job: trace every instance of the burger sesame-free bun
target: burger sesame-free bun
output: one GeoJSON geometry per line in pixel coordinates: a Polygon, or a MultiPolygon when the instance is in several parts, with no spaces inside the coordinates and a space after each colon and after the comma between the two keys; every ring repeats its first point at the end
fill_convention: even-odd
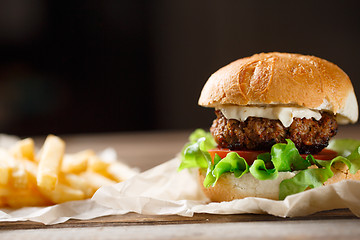
{"type": "Polygon", "coordinates": [[[277,200],[279,195],[279,186],[281,181],[288,178],[295,176],[295,173],[291,172],[281,172],[277,178],[273,180],[259,180],[255,178],[249,173],[244,174],[241,178],[236,178],[233,173],[226,173],[221,176],[216,183],[214,187],[210,187],[206,188],[202,184],[205,178],[206,174],[206,169],[199,169],[199,182],[205,195],[212,201],[216,202],[229,201],[236,199],[241,199],[247,197],[258,197],[272,199],[277,200]]]}
{"type": "Polygon", "coordinates": [[[312,56],[307,56],[298,54],[280,53],[275,52],[257,54],[250,57],[239,59],[220,69],[211,76],[206,83],[201,93],[199,104],[206,107],[221,107],[221,105],[282,105],[295,106],[331,112],[338,115],[351,122],[356,122],[358,118],[358,106],[353,87],[349,78],[338,66],[325,60],[312,56]]]}
{"type": "MultiPolygon", "coordinates": [[[[225,173],[220,177],[214,187],[205,188],[203,184],[206,174],[206,169],[199,169],[199,180],[202,190],[209,199],[214,202],[231,201],[235,199],[240,199],[248,197],[253,197],[266,198],[275,200],[279,200],[279,186],[282,180],[292,178],[297,172],[280,172],[277,178],[273,180],[259,180],[255,178],[249,173],[244,174],[241,178],[237,178],[231,173],[225,173]]],[[[323,185],[327,185],[342,181],[343,180],[360,180],[360,170],[354,175],[350,174],[346,165],[342,163],[335,163],[332,169],[334,176],[328,179],[323,185]]]]}

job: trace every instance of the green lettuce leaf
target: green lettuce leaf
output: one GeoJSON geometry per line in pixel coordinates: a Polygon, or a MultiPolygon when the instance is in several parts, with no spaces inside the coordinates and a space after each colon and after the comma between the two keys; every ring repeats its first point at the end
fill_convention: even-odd
{"type": "Polygon", "coordinates": [[[301,192],[307,189],[308,188],[314,188],[322,186],[323,184],[328,178],[333,176],[333,174],[331,170],[321,168],[315,169],[309,169],[311,168],[304,170],[301,171],[292,178],[283,180],[280,184],[279,196],[279,200],[282,200],[286,198],[286,196],[301,192]]]}
{"type": "Polygon", "coordinates": [[[287,144],[283,143],[274,144],[271,150],[271,161],[273,162],[274,166],[277,170],[278,171],[282,172],[283,171],[293,171],[307,169],[311,164],[307,159],[303,159],[300,155],[297,148],[296,148],[294,143],[291,140],[287,139],[287,144]]]}
{"type": "Polygon", "coordinates": [[[331,139],[327,148],[335,151],[341,156],[345,157],[349,156],[352,152],[360,146],[360,142],[359,140],[349,139],[331,139]]]}
{"type": "Polygon", "coordinates": [[[217,163],[221,161],[221,159],[219,155],[217,154],[215,154],[214,160],[214,164],[209,164],[208,167],[205,179],[204,180],[203,184],[206,188],[212,186],[214,186],[214,184],[217,180],[215,176],[212,173],[217,163]]]}
{"type": "Polygon", "coordinates": [[[347,164],[349,168],[349,172],[352,174],[355,174],[360,168],[360,147],[358,147],[346,158],[351,162],[351,166],[350,166],[347,164]]]}
{"type": "Polygon", "coordinates": [[[305,159],[301,157],[293,142],[287,139],[287,143],[279,143],[274,145],[269,153],[264,153],[260,154],[250,167],[246,161],[235,152],[231,152],[222,160],[216,153],[213,164],[208,150],[216,147],[216,143],[210,133],[198,128],[189,138],[190,142],[184,146],[181,156],[181,163],[178,170],[182,170],[186,168],[200,168],[207,169],[207,174],[204,181],[204,187],[214,186],[220,177],[225,173],[232,173],[239,178],[249,172],[256,178],[260,180],[269,180],[277,178],[278,172],[291,171],[296,171],[298,172],[293,178],[284,180],[280,183],[280,190],[279,199],[283,199],[289,195],[304,191],[309,188],[315,188],[323,185],[324,182],[334,175],[330,167],[337,162],[342,162],[347,165],[351,174],[355,174],[360,168],[360,141],[356,140],[346,139],[333,140],[328,148],[338,151],[337,152],[341,155],[329,161],[316,160],[312,155],[308,155],[305,159]],[[308,167],[315,164],[318,168],[310,168],[308,167]]]}
{"type": "MultiPolygon", "coordinates": [[[[280,184],[279,200],[284,200],[286,196],[301,192],[309,188],[314,188],[324,185],[322,184],[334,175],[330,167],[337,162],[342,162],[347,165],[349,169],[356,169],[356,166],[354,166],[350,160],[342,156],[338,156],[330,161],[318,160],[312,158],[315,162],[317,166],[321,166],[321,168],[310,168],[303,170],[296,174],[293,178],[284,180],[280,184]]],[[[359,168],[357,168],[356,173],[359,168]]]]}
{"type": "Polygon", "coordinates": [[[319,168],[310,168],[301,171],[292,178],[290,179],[283,180],[280,185],[279,200],[285,199],[286,196],[301,192],[309,188],[314,188],[324,185],[322,184],[334,175],[330,167],[337,162],[341,162],[347,165],[351,174],[355,174],[360,168],[360,147],[358,144],[359,140],[353,140],[347,139],[343,141],[339,139],[332,145],[332,149],[336,149],[341,153],[347,155],[347,157],[342,156],[338,156],[331,160],[332,161],[317,160],[312,156],[308,154],[307,158],[311,163],[317,165],[319,168]]]}
{"type": "Polygon", "coordinates": [[[259,159],[258,159],[254,161],[249,170],[252,175],[256,178],[260,180],[272,180],[277,178],[278,174],[278,172],[276,168],[267,169],[264,161],[259,159]]]}
{"type": "Polygon", "coordinates": [[[190,135],[189,140],[190,141],[183,149],[181,156],[181,163],[178,169],[180,171],[186,168],[208,168],[208,165],[211,164],[211,157],[207,150],[214,148],[216,144],[212,136],[209,132],[205,132],[203,129],[197,129],[190,135]]]}
{"type": "Polygon", "coordinates": [[[204,185],[205,187],[214,186],[219,178],[223,173],[229,172],[234,173],[235,177],[239,178],[249,171],[249,166],[245,160],[244,158],[240,157],[237,153],[233,152],[230,152],[226,157],[214,163],[214,167],[209,171],[208,171],[207,175],[212,175],[213,177],[209,176],[209,179],[205,179],[204,185]]]}

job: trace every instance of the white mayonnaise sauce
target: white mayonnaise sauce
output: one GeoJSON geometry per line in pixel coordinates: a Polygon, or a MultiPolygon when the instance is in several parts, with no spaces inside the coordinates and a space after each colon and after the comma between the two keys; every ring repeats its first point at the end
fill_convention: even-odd
{"type": "Polygon", "coordinates": [[[227,119],[235,119],[241,121],[245,121],[249,117],[258,117],[272,119],[280,120],[285,127],[289,127],[293,121],[293,118],[304,118],[308,119],[313,118],[316,120],[321,120],[321,113],[317,110],[312,110],[307,108],[295,107],[285,107],[275,106],[271,107],[251,106],[221,106],[221,108],[218,108],[223,114],[227,119]]]}

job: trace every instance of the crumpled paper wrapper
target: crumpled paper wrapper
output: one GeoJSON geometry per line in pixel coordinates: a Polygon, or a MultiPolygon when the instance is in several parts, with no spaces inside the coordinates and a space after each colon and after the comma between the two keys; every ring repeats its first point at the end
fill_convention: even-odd
{"type": "Polygon", "coordinates": [[[61,223],[71,218],[76,219],[89,219],[102,216],[133,212],[152,215],[169,215],[174,214],[191,217],[195,213],[229,214],[250,213],[261,214],[265,213],[283,217],[291,217],[308,215],[320,211],[341,208],[349,208],[356,216],[360,217],[360,181],[345,181],[290,196],[283,201],[278,201],[259,198],[249,198],[219,203],[209,203],[206,197],[202,194],[196,178],[190,171],[176,172],[180,161],[176,158],[144,172],[139,174],[124,182],[110,186],[100,188],[90,200],[69,202],[48,207],[40,207],[22,208],[17,210],[3,209],[0,213],[0,221],[15,221],[30,220],[47,224],[61,223]]]}
{"type": "Polygon", "coordinates": [[[310,190],[287,197],[284,201],[279,201],[253,197],[226,202],[216,203],[215,202],[209,203],[208,199],[202,194],[196,175],[186,170],[177,173],[180,160],[176,158],[138,175],[123,183],[113,186],[103,187],[95,194],[93,198],[98,204],[125,212],[136,212],[141,214],[160,215],[176,214],[184,216],[191,216],[195,213],[228,214],[254,213],[259,214],[269,214],[282,217],[286,217],[305,216],[320,211],[343,208],[349,208],[356,216],[360,217],[360,181],[345,181],[323,187],[310,190]]]}
{"type": "Polygon", "coordinates": [[[0,209],[0,221],[22,221],[29,220],[46,224],[54,224],[64,222],[70,219],[89,219],[109,215],[125,214],[131,212],[152,215],[178,215],[191,217],[195,213],[228,214],[239,214],[244,213],[267,214],[283,217],[305,216],[320,211],[342,208],[349,208],[356,216],[360,217],[360,181],[345,181],[307,191],[287,197],[284,201],[280,201],[258,198],[247,198],[230,202],[210,203],[202,193],[196,177],[193,172],[186,170],[178,172],[177,168],[180,162],[178,157],[137,175],[124,182],[100,188],[91,199],[80,201],[74,201],[47,207],[29,207],[18,209],[0,209]]]}

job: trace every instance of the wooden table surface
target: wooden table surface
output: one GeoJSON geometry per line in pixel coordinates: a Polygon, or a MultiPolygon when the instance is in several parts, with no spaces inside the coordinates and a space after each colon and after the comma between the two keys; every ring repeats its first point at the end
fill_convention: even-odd
{"type": "MultiPolygon", "coordinates": [[[[109,216],[84,221],[76,220],[70,220],[65,223],[47,226],[40,223],[28,222],[11,222],[0,223],[0,239],[92,239],[212,239],[310,239],[360,239],[360,219],[353,215],[348,209],[331,210],[305,217],[291,218],[281,218],[268,215],[243,214],[227,215],[196,214],[192,217],[170,216],[150,216],[131,213],[125,215],[109,216]]],[[[108,147],[115,148],[121,160],[134,167],[138,167],[142,171],[149,169],[174,157],[181,149],[187,140],[190,131],[171,132],[147,132],[103,134],[92,134],[61,136],[67,143],[67,152],[71,153],[89,148],[100,151],[108,147]]],[[[352,126],[340,127],[337,138],[351,138],[360,139],[360,126],[354,125],[352,126]]],[[[35,137],[36,143],[40,146],[45,137],[35,137]]]]}

